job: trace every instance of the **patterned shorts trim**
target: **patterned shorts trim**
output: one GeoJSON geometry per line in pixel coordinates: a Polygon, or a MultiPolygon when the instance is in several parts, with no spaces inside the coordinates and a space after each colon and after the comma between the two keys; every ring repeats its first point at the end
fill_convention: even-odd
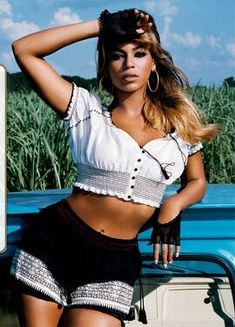
{"type": "Polygon", "coordinates": [[[17,249],[13,258],[11,269],[11,273],[19,283],[26,286],[31,290],[47,296],[53,301],[65,307],[93,307],[101,311],[114,313],[119,319],[124,319],[129,312],[132,300],[134,284],[139,275],[141,267],[141,259],[136,240],[121,240],[105,236],[97,232],[87,225],[78,217],[72,211],[64,199],[58,203],[47,208],[42,211],[34,224],[27,229],[20,248],[17,249]],[[69,234],[69,230],[74,231],[69,234]]]}
{"type": "Polygon", "coordinates": [[[60,304],[67,307],[88,305],[91,306],[100,306],[110,308],[128,314],[132,299],[133,291],[133,287],[124,282],[116,280],[112,281],[97,283],[89,283],[76,288],[72,293],[68,295],[65,288],[61,287],[54,278],[43,262],[30,254],[19,248],[16,252],[12,262],[11,273],[18,280],[24,283],[28,286],[50,297],[60,304]]]}

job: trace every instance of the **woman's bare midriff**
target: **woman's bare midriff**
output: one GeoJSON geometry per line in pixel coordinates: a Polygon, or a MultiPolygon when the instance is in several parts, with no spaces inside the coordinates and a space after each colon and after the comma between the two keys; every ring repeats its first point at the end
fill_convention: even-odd
{"type": "Polygon", "coordinates": [[[79,188],[75,188],[70,196],[66,198],[66,200],[71,208],[84,222],[97,231],[111,237],[123,239],[130,239],[135,238],[139,230],[154,212],[155,208],[145,205],[123,200],[113,196],[101,195],[81,190],[79,188]]]}

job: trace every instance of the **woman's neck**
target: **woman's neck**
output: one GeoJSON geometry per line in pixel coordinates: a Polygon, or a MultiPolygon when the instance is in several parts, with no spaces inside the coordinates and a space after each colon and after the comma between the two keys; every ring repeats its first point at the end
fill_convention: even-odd
{"type": "Polygon", "coordinates": [[[118,92],[118,94],[115,98],[113,108],[114,109],[125,111],[125,113],[132,117],[141,115],[143,107],[145,101],[144,99],[143,92],[136,92],[131,94],[121,93],[123,92],[118,92]]]}

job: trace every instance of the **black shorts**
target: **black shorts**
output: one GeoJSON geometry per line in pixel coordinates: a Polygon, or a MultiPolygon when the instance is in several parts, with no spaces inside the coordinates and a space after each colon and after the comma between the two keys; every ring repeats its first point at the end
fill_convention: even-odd
{"type": "Polygon", "coordinates": [[[131,305],[134,285],[140,274],[141,266],[141,257],[138,247],[137,239],[126,240],[109,237],[96,231],[89,226],[72,211],[66,200],[62,200],[57,203],[41,210],[32,220],[24,235],[22,241],[13,258],[11,269],[11,273],[21,285],[25,285],[32,291],[34,296],[39,297],[40,294],[65,307],[88,307],[112,314],[122,320],[125,319],[131,305]]]}

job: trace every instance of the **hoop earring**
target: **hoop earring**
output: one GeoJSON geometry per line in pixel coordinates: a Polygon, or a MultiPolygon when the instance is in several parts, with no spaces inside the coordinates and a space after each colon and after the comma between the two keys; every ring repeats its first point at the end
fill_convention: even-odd
{"type": "Polygon", "coordinates": [[[155,93],[157,90],[159,86],[159,75],[157,71],[155,69],[154,73],[156,74],[156,78],[157,82],[155,87],[153,90],[150,84],[149,79],[147,83],[149,91],[152,93],[155,93]]]}

